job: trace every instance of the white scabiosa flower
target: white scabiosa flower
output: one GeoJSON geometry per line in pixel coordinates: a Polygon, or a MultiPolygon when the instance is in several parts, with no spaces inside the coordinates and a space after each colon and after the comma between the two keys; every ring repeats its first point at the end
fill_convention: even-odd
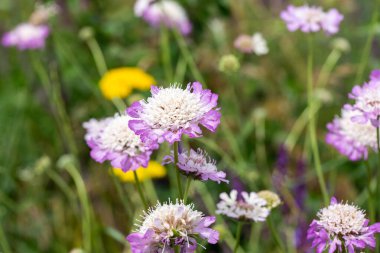
{"type": "Polygon", "coordinates": [[[197,245],[196,238],[206,239],[209,243],[214,244],[219,240],[219,233],[208,227],[215,222],[215,217],[211,216],[205,216],[200,212],[195,210],[192,204],[186,205],[181,201],[177,201],[175,204],[170,202],[161,204],[159,203],[143,215],[141,223],[138,226],[138,230],[127,237],[133,253],[158,252],[163,252],[167,253],[172,252],[175,247],[180,247],[180,252],[186,252],[190,253],[195,252],[197,245]]]}
{"type": "Polygon", "coordinates": [[[269,51],[266,40],[264,38],[261,33],[255,33],[252,37],[252,44],[253,52],[258,55],[264,55],[268,53],[269,51]]]}
{"type": "Polygon", "coordinates": [[[256,193],[252,192],[251,193],[243,192],[241,194],[242,199],[238,199],[238,193],[236,190],[232,190],[230,194],[225,193],[221,193],[220,196],[221,201],[217,205],[217,209],[216,213],[225,215],[232,218],[244,221],[248,221],[261,222],[265,221],[267,217],[270,213],[270,209],[267,207],[267,203],[264,199],[259,197],[256,193]]]}

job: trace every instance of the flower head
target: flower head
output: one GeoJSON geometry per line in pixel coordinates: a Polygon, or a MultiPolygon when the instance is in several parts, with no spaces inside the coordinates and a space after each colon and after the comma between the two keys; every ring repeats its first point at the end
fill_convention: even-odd
{"type": "Polygon", "coordinates": [[[244,34],[240,35],[235,39],[234,43],[234,47],[243,53],[254,53],[260,56],[260,55],[264,55],[268,53],[269,51],[266,40],[264,38],[261,33],[256,33],[252,35],[252,36],[244,34]]]}
{"type": "Polygon", "coordinates": [[[34,11],[31,15],[29,19],[29,23],[36,25],[43,24],[47,22],[49,18],[50,18],[56,15],[59,11],[59,6],[53,2],[45,4],[43,4],[37,3],[34,11]]]}
{"type": "Polygon", "coordinates": [[[102,163],[108,159],[113,167],[121,168],[125,172],[129,170],[137,170],[140,166],[147,167],[154,146],[143,143],[137,135],[129,128],[128,124],[130,120],[130,117],[126,115],[115,115],[115,116],[97,121],[99,120],[92,119],[82,125],[87,131],[85,139],[91,150],[90,156],[96,161],[102,163]]]}
{"type": "Polygon", "coordinates": [[[281,18],[286,22],[288,30],[294,32],[292,31],[300,30],[305,33],[316,32],[323,30],[327,34],[334,34],[338,32],[340,23],[343,19],[343,15],[339,13],[336,9],[332,9],[325,13],[320,7],[306,5],[297,7],[290,4],[287,9],[281,12],[281,18]]]}
{"type": "Polygon", "coordinates": [[[152,96],[145,101],[138,101],[132,104],[127,110],[128,114],[133,118],[129,123],[130,127],[136,134],[141,136],[142,141],[150,141],[160,143],[167,141],[172,144],[177,141],[180,141],[183,134],[186,134],[192,138],[201,137],[202,131],[198,125],[202,125],[211,131],[215,131],[220,122],[220,115],[219,108],[216,108],[217,104],[218,96],[209,90],[203,90],[201,85],[198,81],[187,85],[186,89],[182,89],[177,86],[172,86],[168,88],[159,88],[155,86],[150,87],[152,96]]]}
{"type": "MultiPolygon", "coordinates": [[[[198,148],[197,151],[190,149],[189,153],[185,151],[179,154],[178,158],[178,162],[177,166],[178,166],[182,173],[186,175],[202,181],[210,180],[215,181],[219,183],[223,181],[224,182],[228,183],[229,181],[225,179],[226,173],[221,171],[217,171],[216,162],[209,157],[206,152],[198,148]]],[[[164,157],[164,163],[174,163],[174,155],[164,157]]]]}
{"type": "Polygon", "coordinates": [[[358,112],[358,115],[352,117],[352,121],[362,124],[369,122],[375,127],[380,127],[380,76],[379,74],[380,70],[375,70],[371,73],[369,82],[363,84],[363,86],[354,86],[350,94],[349,93],[349,98],[356,100],[353,106],[347,106],[347,108],[352,110],[358,112]]]}
{"type": "Polygon", "coordinates": [[[375,151],[377,149],[376,132],[376,128],[374,127],[368,122],[361,124],[350,120],[360,115],[357,111],[350,110],[343,108],[342,111],[341,117],[336,117],[332,122],[327,125],[328,132],[326,136],[326,142],[331,145],[335,147],[340,153],[346,156],[351,160],[354,161],[363,159],[367,159],[368,155],[368,149],[371,148],[375,151]]]}
{"type": "Polygon", "coordinates": [[[130,234],[127,238],[131,246],[132,253],[159,252],[169,253],[173,252],[174,247],[179,246],[182,252],[190,253],[195,252],[197,245],[196,239],[199,238],[206,239],[209,243],[214,244],[219,240],[219,233],[208,227],[215,222],[215,217],[211,216],[204,216],[201,212],[194,210],[194,206],[191,204],[186,206],[182,201],[177,201],[175,204],[170,202],[161,204],[159,203],[144,214],[143,219],[136,232],[130,234]]]}
{"type": "Polygon", "coordinates": [[[277,207],[281,204],[281,200],[279,196],[275,193],[271,191],[267,190],[263,190],[257,193],[258,197],[262,198],[263,199],[267,202],[267,208],[272,209],[277,207]]]}
{"type": "MultiPolygon", "coordinates": [[[[166,169],[161,164],[156,161],[149,161],[148,165],[146,168],[142,167],[139,167],[136,171],[139,181],[144,181],[148,179],[159,178],[166,176],[166,169]]],[[[122,169],[118,168],[113,168],[112,171],[121,181],[134,183],[135,181],[133,171],[129,171],[125,172],[122,169]]]]}
{"type": "Polygon", "coordinates": [[[14,28],[14,29],[4,34],[2,38],[2,45],[6,47],[16,47],[20,50],[33,49],[39,49],[45,47],[45,41],[49,34],[49,30],[48,26],[44,25],[35,25],[27,23],[22,23],[14,28]]]}
{"type": "Polygon", "coordinates": [[[270,213],[270,209],[267,206],[267,201],[259,196],[253,192],[250,193],[244,192],[241,193],[242,199],[238,199],[238,193],[236,190],[232,190],[230,194],[225,193],[221,193],[220,196],[221,201],[217,205],[217,209],[216,213],[225,215],[232,218],[240,220],[260,222],[265,221],[267,217],[270,213]]]}
{"type": "Polygon", "coordinates": [[[235,55],[231,54],[229,54],[221,57],[220,62],[219,60],[218,68],[221,72],[228,73],[233,73],[237,71],[240,67],[240,64],[238,59],[235,55]]]}
{"type": "Polygon", "coordinates": [[[309,228],[307,238],[312,241],[312,247],[315,248],[317,253],[321,253],[328,248],[330,253],[335,252],[342,252],[346,246],[349,253],[354,253],[356,249],[375,248],[376,244],[375,233],[380,233],[380,222],[368,227],[369,220],[365,218],[365,212],[356,206],[348,204],[340,203],[333,197],[329,206],[320,210],[317,215],[319,220],[313,220],[309,228]]]}
{"type": "Polygon", "coordinates": [[[182,34],[186,35],[190,33],[192,29],[192,26],[185,11],[182,6],[175,1],[171,0],[153,1],[155,0],[137,0],[134,7],[134,11],[136,16],[141,17],[153,27],[159,27],[160,25],[164,25],[170,28],[175,28],[179,30],[182,34]]]}
{"type": "Polygon", "coordinates": [[[127,97],[131,93],[133,89],[146,90],[156,83],[155,79],[150,75],[141,69],[136,67],[123,67],[119,68],[113,69],[105,73],[99,83],[102,94],[108,99],[119,98],[123,98],[127,97]]]}

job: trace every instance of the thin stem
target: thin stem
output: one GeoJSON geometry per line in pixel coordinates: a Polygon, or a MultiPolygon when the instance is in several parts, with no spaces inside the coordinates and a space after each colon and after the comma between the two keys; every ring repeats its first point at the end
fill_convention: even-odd
{"type": "Polygon", "coordinates": [[[185,187],[185,191],[183,199],[184,203],[186,204],[186,203],[188,196],[189,191],[192,180],[192,178],[191,177],[187,177],[186,185],[185,187]]]}
{"type": "Polygon", "coordinates": [[[277,245],[280,249],[280,252],[285,252],[285,248],[276,229],[274,227],[273,222],[270,214],[267,218],[267,222],[268,226],[277,245]]]}
{"type": "Polygon", "coordinates": [[[92,37],[86,40],[86,41],[89,48],[93,57],[98,71],[101,76],[105,74],[107,71],[107,67],[106,63],[105,58],[99,45],[95,38],[92,37]]]}
{"type": "Polygon", "coordinates": [[[235,244],[234,248],[233,253],[236,253],[239,247],[241,235],[243,224],[243,222],[238,222],[237,227],[236,237],[235,240],[235,244]]]}
{"type": "Polygon", "coordinates": [[[179,199],[183,199],[182,185],[181,182],[180,173],[177,163],[178,165],[178,142],[174,142],[173,147],[174,157],[174,161],[176,172],[177,185],[179,194],[179,199]]]}
{"type": "Polygon", "coordinates": [[[6,253],[10,253],[12,252],[10,246],[10,245],[7,240],[6,237],[5,233],[3,229],[2,224],[0,224],[0,242],[1,250],[5,251],[3,252],[6,253]]]}
{"type": "Polygon", "coordinates": [[[366,166],[367,177],[368,183],[367,181],[366,186],[368,194],[368,206],[370,218],[370,221],[374,222],[375,220],[375,215],[373,201],[373,194],[371,189],[371,185],[372,177],[371,168],[369,164],[368,160],[364,160],[365,168],[366,166]]]}
{"type": "MultiPolygon", "coordinates": [[[[310,143],[315,167],[319,183],[322,193],[325,204],[328,205],[329,199],[325,181],[322,170],[319,152],[318,148],[316,128],[315,116],[312,112],[312,110],[309,110],[309,122],[308,127],[310,139],[310,143]]],[[[308,41],[309,53],[308,51],[307,72],[307,79],[308,107],[313,108],[314,106],[313,101],[314,103],[313,94],[313,38],[309,35],[308,41]]]]}
{"type": "Polygon", "coordinates": [[[170,49],[169,36],[168,29],[166,26],[162,25],[161,27],[160,40],[162,60],[163,65],[165,74],[165,81],[169,83],[173,81],[173,71],[171,61],[170,49]]]}
{"type": "Polygon", "coordinates": [[[148,205],[143,193],[142,189],[141,184],[138,177],[137,172],[134,170],[133,172],[136,185],[136,187],[138,191],[140,198],[143,203],[145,209],[148,209],[148,205]]]}
{"type": "Polygon", "coordinates": [[[176,245],[174,248],[175,253],[180,253],[180,250],[181,252],[180,246],[176,245]]]}

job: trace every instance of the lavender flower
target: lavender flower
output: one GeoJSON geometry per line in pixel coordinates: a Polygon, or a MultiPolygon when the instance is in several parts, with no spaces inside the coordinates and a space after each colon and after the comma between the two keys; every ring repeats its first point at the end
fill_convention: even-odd
{"type": "MultiPolygon", "coordinates": [[[[206,152],[198,148],[196,152],[191,148],[189,152],[183,152],[179,154],[178,159],[178,163],[177,165],[183,174],[194,178],[200,180],[205,181],[210,180],[215,181],[219,183],[224,182],[228,183],[229,181],[225,179],[226,173],[221,171],[217,171],[216,162],[210,158],[206,152]]],[[[174,158],[173,153],[172,155],[164,157],[164,163],[166,164],[170,163],[174,163],[174,158]]]]}
{"type": "Polygon", "coordinates": [[[380,223],[376,223],[368,227],[369,220],[365,218],[365,212],[356,206],[348,204],[340,203],[333,197],[329,206],[320,210],[317,215],[319,219],[317,220],[313,220],[309,228],[307,238],[312,241],[312,247],[315,248],[317,253],[321,253],[328,248],[328,253],[339,252],[345,252],[343,248],[347,248],[349,253],[355,253],[356,248],[357,249],[363,250],[367,248],[375,249],[376,243],[375,234],[380,232],[380,223]]]}
{"type": "Polygon", "coordinates": [[[200,137],[202,133],[199,124],[214,132],[219,124],[221,115],[217,106],[218,95],[214,94],[209,90],[203,90],[202,85],[197,81],[187,85],[186,89],[182,89],[177,86],[172,86],[168,88],[159,88],[155,86],[151,87],[152,96],[145,101],[138,101],[132,104],[127,111],[130,116],[135,119],[130,120],[129,126],[136,134],[140,136],[143,142],[151,141],[160,143],[167,141],[172,144],[177,141],[180,141],[183,134],[186,134],[192,138],[200,137]]]}
{"type": "Polygon", "coordinates": [[[349,98],[356,100],[353,106],[346,106],[346,108],[358,112],[358,115],[352,117],[352,121],[361,124],[365,124],[369,121],[375,127],[380,127],[380,98],[379,94],[380,90],[380,70],[375,70],[371,73],[369,82],[363,84],[363,86],[354,86],[350,94],[349,93],[349,98]]]}
{"type": "Polygon", "coordinates": [[[267,201],[260,197],[256,193],[252,192],[251,193],[243,192],[241,193],[242,199],[238,199],[238,193],[236,190],[232,190],[229,195],[226,193],[221,193],[220,196],[221,201],[217,205],[217,209],[216,213],[225,215],[232,218],[245,221],[250,221],[261,222],[265,221],[267,216],[270,214],[270,210],[267,206],[267,201]]]}
{"type": "Polygon", "coordinates": [[[115,115],[115,116],[100,120],[91,119],[90,121],[84,123],[83,125],[87,132],[85,136],[85,139],[91,150],[90,156],[96,161],[102,163],[107,160],[110,160],[112,167],[121,168],[124,172],[138,169],[140,166],[147,167],[152,151],[155,147],[154,145],[149,145],[146,143],[141,142],[140,138],[131,130],[129,128],[128,124],[130,120],[130,117],[126,115],[115,115]]]}
{"type": "Polygon", "coordinates": [[[339,25],[343,19],[343,15],[339,13],[336,9],[332,9],[325,13],[320,7],[304,5],[304,6],[297,7],[290,5],[287,9],[281,12],[281,18],[286,22],[288,30],[293,32],[297,30],[307,33],[316,32],[323,30],[327,34],[336,34],[339,30],[339,25]]]}
{"type": "Polygon", "coordinates": [[[170,28],[175,28],[179,30],[182,34],[186,35],[190,33],[192,29],[192,26],[187,16],[186,12],[181,5],[179,5],[176,1],[168,0],[157,1],[151,0],[137,0],[134,7],[134,11],[136,16],[141,17],[153,27],[158,27],[162,24],[170,28]]]}
{"type": "Polygon", "coordinates": [[[216,244],[219,239],[219,233],[208,227],[215,222],[215,217],[211,216],[205,216],[200,212],[195,210],[193,205],[186,205],[181,201],[177,201],[175,204],[170,202],[161,204],[159,203],[144,214],[143,220],[139,226],[137,232],[130,234],[127,238],[131,246],[132,253],[145,253],[149,252],[170,253],[174,252],[174,247],[180,247],[180,252],[187,253],[195,252],[197,245],[197,238],[205,239],[212,244],[216,244]]]}
{"type": "Polygon", "coordinates": [[[44,25],[35,25],[27,23],[22,23],[16,27],[12,30],[4,34],[1,42],[3,46],[8,47],[16,47],[20,50],[33,49],[39,49],[45,47],[45,41],[49,34],[49,30],[48,26],[44,25]]]}
{"type": "Polygon", "coordinates": [[[363,159],[367,159],[368,155],[368,149],[371,148],[375,151],[377,149],[376,132],[376,128],[372,126],[369,122],[358,123],[352,121],[353,117],[355,119],[361,116],[359,112],[346,108],[350,108],[350,106],[346,106],[342,110],[341,117],[336,117],[332,122],[327,125],[328,133],[326,136],[326,142],[331,145],[335,147],[340,153],[348,157],[350,160],[355,161],[363,159]]]}

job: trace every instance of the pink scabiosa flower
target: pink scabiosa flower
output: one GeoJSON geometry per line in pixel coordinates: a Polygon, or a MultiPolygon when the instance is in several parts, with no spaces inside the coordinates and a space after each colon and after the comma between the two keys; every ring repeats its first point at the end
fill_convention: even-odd
{"type": "Polygon", "coordinates": [[[22,23],[16,27],[12,30],[4,34],[2,38],[2,45],[6,47],[16,47],[20,50],[35,49],[39,49],[45,47],[45,41],[49,34],[49,29],[47,25],[35,25],[27,23],[22,23]]]}
{"type": "Polygon", "coordinates": [[[375,249],[376,243],[375,234],[380,232],[380,223],[376,223],[368,227],[369,220],[365,218],[365,212],[356,206],[342,203],[338,203],[335,197],[333,197],[329,206],[322,209],[317,214],[318,218],[317,220],[313,220],[309,227],[308,231],[307,238],[312,241],[312,247],[315,248],[317,253],[321,253],[328,249],[328,253],[339,252],[345,252],[345,247],[349,253],[355,253],[357,249],[363,250],[367,248],[375,249]]]}
{"type": "Polygon", "coordinates": [[[197,247],[197,238],[201,238],[206,240],[212,244],[216,244],[219,239],[219,233],[208,227],[215,222],[215,217],[211,216],[205,216],[200,212],[195,210],[192,204],[186,205],[181,201],[177,201],[175,204],[170,202],[161,204],[159,203],[148,211],[144,213],[143,219],[136,232],[134,232],[126,237],[131,246],[132,253],[146,253],[150,252],[155,253],[173,253],[175,247],[180,247],[180,252],[187,253],[194,253],[197,247]]]}
{"type": "Polygon", "coordinates": [[[187,85],[186,89],[183,89],[178,86],[172,86],[168,88],[159,88],[155,86],[150,87],[152,96],[145,100],[135,102],[127,109],[127,113],[133,118],[128,125],[138,136],[139,134],[143,142],[150,142],[161,143],[166,141],[171,144],[181,140],[182,135],[185,134],[192,138],[200,137],[202,133],[199,125],[202,125],[211,131],[214,132],[219,124],[221,115],[217,106],[218,95],[217,95],[206,89],[202,89],[202,85],[198,81],[187,85]]]}
{"type": "Polygon", "coordinates": [[[126,115],[118,115],[100,120],[91,119],[90,121],[84,123],[83,126],[87,131],[85,139],[91,150],[90,156],[96,161],[102,163],[107,160],[110,161],[112,166],[117,168],[121,168],[124,172],[138,169],[140,166],[147,167],[152,151],[154,147],[142,142],[139,137],[129,128],[128,124],[130,120],[130,117],[126,115]]]}
{"type": "Polygon", "coordinates": [[[238,193],[236,190],[232,190],[229,195],[226,193],[221,193],[220,196],[221,201],[217,205],[217,209],[216,213],[225,215],[231,218],[243,221],[248,221],[261,222],[265,221],[267,217],[270,213],[270,209],[267,205],[269,204],[263,198],[259,197],[256,193],[252,192],[251,193],[243,192],[240,193],[242,198],[240,200],[238,197],[238,193]]]}
{"type": "Polygon", "coordinates": [[[254,53],[258,56],[267,54],[269,51],[266,40],[264,38],[261,33],[256,33],[251,36],[250,35],[242,34],[237,37],[234,42],[234,47],[240,51],[240,52],[248,54],[250,53],[254,53]]]}
{"type": "Polygon", "coordinates": [[[343,15],[339,13],[336,9],[332,9],[325,13],[320,7],[306,5],[297,7],[290,4],[286,10],[282,11],[280,15],[282,19],[286,22],[288,30],[292,32],[299,30],[305,33],[317,32],[323,30],[327,34],[334,34],[338,32],[340,23],[343,19],[343,15]]]}
{"type": "Polygon", "coordinates": [[[347,108],[352,110],[358,112],[358,115],[352,117],[352,121],[357,123],[364,124],[370,122],[375,127],[380,127],[380,70],[375,70],[371,73],[369,82],[365,83],[361,86],[358,85],[354,86],[350,94],[349,93],[349,98],[356,100],[353,106],[347,106],[347,108]]]}
{"type": "Polygon", "coordinates": [[[355,161],[363,159],[366,160],[368,156],[368,150],[370,149],[377,150],[376,128],[368,122],[362,124],[352,121],[351,119],[361,115],[357,112],[346,108],[346,107],[350,108],[350,106],[346,106],[342,110],[341,116],[335,118],[332,122],[327,125],[328,132],[326,136],[326,142],[331,145],[335,147],[341,154],[347,156],[350,160],[355,161]]]}
{"type": "Polygon", "coordinates": [[[185,11],[182,6],[177,3],[176,1],[170,0],[154,1],[156,0],[137,0],[134,7],[134,11],[136,16],[141,17],[153,27],[159,27],[160,25],[164,25],[170,28],[175,28],[179,30],[182,34],[186,35],[190,33],[192,29],[192,26],[185,11]]]}
{"type": "MultiPolygon", "coordinates": [[[[189,153],[185,151],[179,154],[178,159],[178,163],[177,165],[181,172],[182,173],[187,176],[192,177],[195,179],[205,181],[209,180],[219,182],[217,183],[224,182],[228,183],[229,181],[225,179],[226,173],[221,171],[217,171],[216,162],[210,158],[206,152],[198,148],[197,151],[190,149],[189,153]]],[[[164,164],[174,163],[174,157],[175,156],[172,155],[164,157],[164,164]]]]}

